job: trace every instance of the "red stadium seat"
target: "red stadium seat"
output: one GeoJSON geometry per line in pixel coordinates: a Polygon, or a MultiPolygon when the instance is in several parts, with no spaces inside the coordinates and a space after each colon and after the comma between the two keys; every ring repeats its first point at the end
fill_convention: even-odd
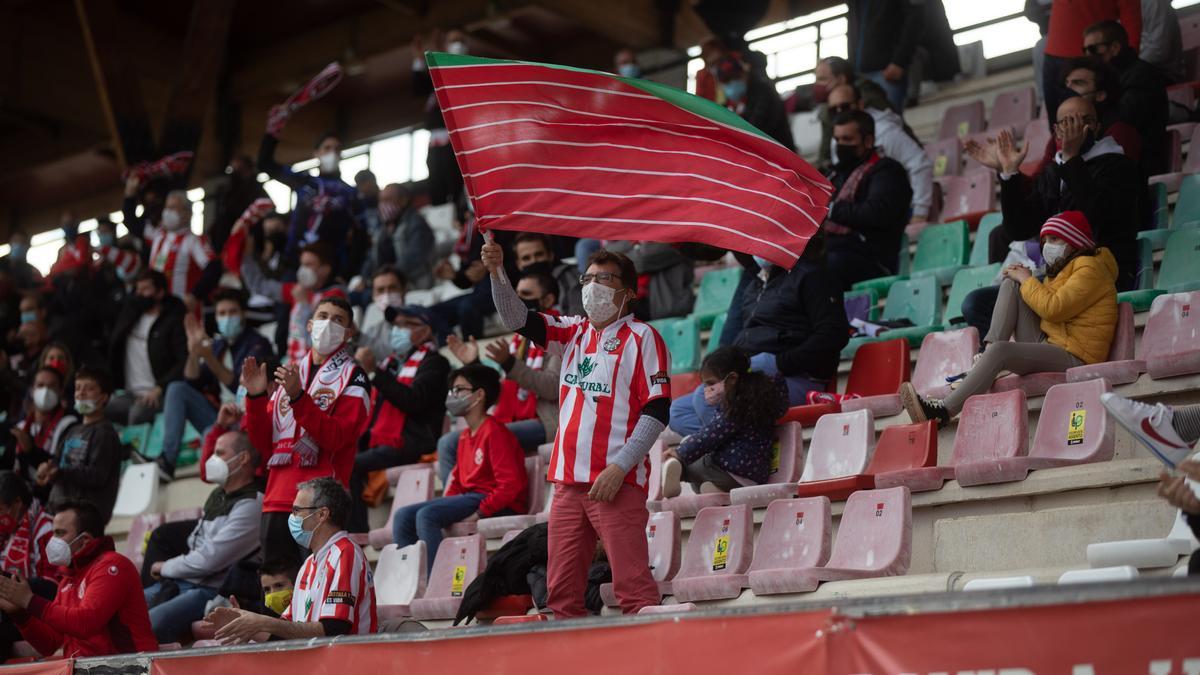
{"type": "Polygon", "coordinates": [[[662,454],[665,450],[665,444],[659,439],[651,448],[649,452],[650,464],[650,470],[647,481],[648,489],[648,504],[662,500],[662,475],[661,471],[662,465],[662,454]]]}
{"type": "Polygon", "coordinates": [[[814,430],[809,447],[809,454],[796,493],[802,497],[825,496],[832,500],[843,500],[855,491],[875,487],[871,477],[865,474],[874,443],[874,417],[868,409],[852,412],[827,415],[819,420],[814,430]]]}
{"type": "Polygon", "coordinates": [[[963,486],[983,484],[988,474],[988,467],[994,466],[997,460],[1026,456],[1028,449],[1028,421],[1026,397],[1023,391],[1015,390],[1007,392],[974,396],[968,399],[961,413],[956,432],[953,459],[955,479],[963,486]]]}
{"type": "Polygon", "coordinates": [[[514,616],[504,616],[498,617],[493,621],[493,625],[501,625],[548,621],[549,620],[546,615],[539,613],[538,614],[514,616]]]}
{"type": "Polygon", "coordinates": [[[377,610],[380,617],[386,619],[409,616],[412,601],[422,596],[427,588],[428,578],[427,549],[424,541],[419,541],[402,549],[393,544],[387,545],[381,552],[375,569],[374,584],[376,594],[377,610]]]}
{"type": "Polygon", "coordinates": [[[951,389],[945,378],[966,372],[972,365],[974,355],[978,353],[979,341],[978,331],[974,327],[930,333],[923,338],[916,366],[912,375],[912,385],[923,396],[938,399],[944,398],[950,394],[951,389]]]}
{"type": "Polygon", "coordinates": [[[674,614],[695,611],[698,607],[693,603],[689,602],[672,604],[648,606],[641,608],[638,612],[639,615],[645,614],[649,615],[656,614],[674,614]]]}
{"type": "MultiPolygon", "coordinates": [[[[646,531],[650,567],[652,575],[658,584],[660,595],[670,595],[672,591],[671,581],[679,571],[681,564],[681,529],[679,515],[670,511],[649,514],[646,531]]],[[[612,582],[601,584],[600,594],[606,605],[612,607],[619,606],[612,582]]]]}
{"type": "Polygon", "coordinates": [[[1118,307],[1118,320],[1108,358],[1105,362],[1075,367],[1066,371],[1066,382],[1079,382],[1099,378],[1103,378],[1113,385],[1127,384],[1136,381],[1147,366],[1144,360],[1135,359],[1135,334],[1136,330],[1133,306],[1129,303],[1120,303],[1118,307]]]}
{"type": "Polygon", "coordinates": [[[1200,137],[1200,125],[1192,129],[1189,139],[1191,143],[1186,163],[1182,159],[1182,137],[1179,129],[1169,129],[1167,133],[1169,168],[1167,173],[1152,176],[1148,179],[1149,184],[1161,183],[1165,185],[1169,192],[1178,192],[1185,176],[1200,171],[1200,137]]]}
{"type": "Polygon", "coordinates": [[[411,604],[411,615],[419,620],[451,619],[455,617],[465,589],[483,570],[486,564],[486,543],[484,538],[477,534],[464,537],[454,537],[443,539],[438,549],[432,569],[429,574],[427,588],[422,597],[413,600],[411,604]]]}
{"type": "Polygon", "coordinates": [[[949,222],[957,220],[966,220],[974,230],[983,215],[994,210],[996,201],[995,188],[996,174],[990,170],[957,177],[951,176],[940,179],[945,193],[943,209],[941,213],[941,222],[949,222]]]}
{"type": "Polygon", "coordinates": [[[1029,148],[1026,159],[1020,166],[1020,170],[1024,175],[1032,177],[1040,170],[1048,145],[1053,140],[1046,119],[1039,118],[1033,120],[1026,124],[1024,130],[1023,143],[1028,144],[1029,148]]]}
{"type": "Polygon", "coordinates": [[[944,112],[938,136],[939,140],[952,138],[961,139],[970,134],[985,130],[985,124],[984,119],[985,115],[984,104],[980,99],[970,102],[950,107],[944,112]]]}
{"type": "Polygon", "coordinates": [[[749,585],[756,595],[802,592],[811,590],[807,577],[800,571],[823,566],[828,562],[830,556],[832,533],[831,504],[826,496],[800,499],[781,499],[770,503],[764,518],[748,577],[749,585]]]}
{"type": "Polygon", "coordinates": [[[751,507],[744,504],[729,506],[704,508],[695,518],[679,572],[672,584],[673,595],[680,603],[697,601],[736,598],[747,584],[747,574],[753,554],[753,520],[751,507]]]}
{"type": "Polygon", "coordinates": [[[909,344],[904,338],[863,344],[855,353],[846,386],[846,394],[858,394],[862,398],[846,400],[840,403],[824,403],[796,406],[789,409],[779,423],[798,422],[804,427],[813,426],[825,414],[863,409],[869,409],[879,416],[889,416],[899,413],[902,408],[897,392],[900,384],[908,379],[911,360],[909,344]]]}
{"type": "Polygon", "coordinates": [[[701,384],[701,380],[699,372],[693,372],[689,373],[670,375],[672,399],[691,393],[701,384]]]}
{"type": "Polygon", "coordinates": [[[881,432],[866,473],[874,476],[884,473],[937,466],[938,438],[936,424],[933,420],[914,424],[888,426],[881,432]]]}
{"type": "Polygon", "coordinates": [[[786,499],[794,496],[799,475],[803,452],[803,439],[800,424],[792,422],[777,426],[775,443],[773,449],[772,469],[766,484],[736,488],[730,492],[730,503],[735,504],[747,504],[754,508],[766,506],[776,499],[786,499]]]}
{"type": "Polygon", "coordinates": [[[144,546],[151,532],[164,522],[164,514],[152,513],[139,515],[132,520],[122,553],[140,570],[144,559],[144,546]]]}
{"type": "Polygon", "coordinates": [[[1027,124],[1034,119],[1036,103],[1034,89],[1031,85],[1026,87],[998,93],[995,97],[988,121],[988,130],[992,131],[1005,127],[1015,129],[1017,133],[1021,133],[1027,124]]]}
{"type": "Polygon", "coordinates": [[[1147,362],[1147,370],[1152,378],[1158,379],[1200,372],[1200,340],[1195,339],[1200,333],[1200,290],[1159,296],[1153,302],[1141,342],[1142,358],[1147,362]]]}
{"type": "Polygon", "coordinates": [[[393,541],[393,518],[396,510],[404,506],[430,500],[434,495],[434,475],[433,466],[428,464],[406,465],[400,474],[395,489],[395,494],[390,509],[388,518],[384,527],[371,530],[368,534],[368,543],[379,551],[393,541]]]}
{"type": "Polygon", "coordinates": [[[961,168],[961,141],[957,138],[947,138],[925,145],[925,151],[933,165],[933,177],[938,178],[945,176],[956,176],[960,174],[961,168]]]}
{"type": "Polygon", "coordinates": [[[506,595],[497,597],[476,615],[477,619],[483,621],[494,621],[501,618],[526,616],[526,612],[534,606],[532,596],[528,594],[520,595],[506,595]]]}
{"type": "Polygon", "coordinates": [[[528,483],[527,510],[526,514],[506,516],[500,516],[478,519],[476,531],[486,538],[495,538],[512,529],[523,529],[536,523],[536,514],[541,511],[544,505],[545,468],[539,455],[533,455],[525,458],[525,463],[528,483]]]}
{"type": "Polygon", "coordinates": [[[1065,372],[1048,372],[1034,373],[1023,375],[1011,374],[1001,377],[995,381],[991,389],[992,392],[1001,392],[1013,390],[1021,390],[1028,398],[1043,396],[1051,387],[1067,382],[1067,376],[1065,372]]]}

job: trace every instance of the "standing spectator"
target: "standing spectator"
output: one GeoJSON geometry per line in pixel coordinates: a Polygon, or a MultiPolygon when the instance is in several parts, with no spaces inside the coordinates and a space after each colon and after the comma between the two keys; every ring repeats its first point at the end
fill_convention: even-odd
{"type": "Polygon", "coordinates": [[[1167,171],[1167,145],[1168,101],[1166,93],[1167,79],[1159,69],[1138,58],[1136,49],[1131,46],[1125,27],[1115,21],[1107,20],[1088,26],[1083,35],[1084,50],[1090,55],[1102,60],[1117,72],[1121,86],[1117,116],[1141,132],[1143,143],[1143,164],[1148,175],[1156,175],[1167,171]]]}
{"type": "Polygon", "coordinates": [[[386,318],[385,313],[389,307],[403,307],[408,288],[406,277],[391,264],[378,268],[372,279],[372,299],[363,312],[361,324],[359,344],[370,349],[377,361],[382,361],[392,353],[391,341],[392,325],[386,318]]]}
{"type": "Polygon", "coordinates": [[[1031,50],[1034,73],[1035,93],[1039,104],[1041,104],[1044,90],[1043,80],[1044,72],[1045,50],[1052,0],[1025,0],[1023,14],[1028,21],[1038,26],[1040,37],[1031,50]]]}
{"type": "Polygon", "coordinates": [[[206,239],[191,232],[192,205],[184,190],[172,190],[167,194],[160,218],[160,226],[132,233],[144,240],[148,253],[148,267],[165,275],[168,283],[168,291],[176,297],[191,304],[206,297],[219,281],[221,267],[206,239]]]}
{"type": "Polygon", "coordinates": [[[113,396],[107,412],[113,422],[128,425],[151,422],[155,414],[162,409],[163,396],[167,385],[181,378],[187,355],[187,337],[183,326],[184,304],[167,290],[167,278],[160,272],[146,269],[136,278],[134,295],[128,297],[116,322],[110,339],[109,360],[113,373],[120,374],[123,393],[113,396]]]}
{"type": "MultiPolygon", "coordinates": [[[[1093,104],[1100,122],[1100,136],[1109,136],[1120,145],[1125,155],[1143,167],[1142,174],[1147,175],[1144,166],[1144,146],[1142,134],[1124,119],[1120,110],[1121,86],[1114,70],[1100,60],[1090,57],[1081,57],[1070,62],[1066,84],[1068,89],[1093,104]]],[[[1049,142],[1043,154],[1042,164],[1053,160],[1057,147],[1053,142],[1049,142]]],[[[1034,153],[1039,149],[1031,148],[1034,153]]]]}
{"type": "Polygon", "coordinates": [[[251,294],[264,296],[287,308],[283,354],[288,363],[294,363],[303,358],[311,346],[307,326],[310,322],[314,307],[319,304],[327,297],[345,297],[345,289],[336,276],[334,254],[330,247],[321,242],[304,245],[300,253],[295,282],[283,282],[268,278],[253,256],[244,256],[242,264],[242,276],[244,284],[251,294]]]}
{"type": "Polygon", "coordinates": [[[588,567],[595,553],[597,537],[602,540],[612,571],[615,592],[625,614],[632,614],[662,599],[646,564],[648,554],[645,536],[647,455],[668,421],[670,402],[669,353],[655,329],[633,317],[629,306],[636,295],[637,270],[626,256],[602,250],[593,255],[581,282],[587,317],[556,317],[529,310],[504,276],[502,246],[490,241],[480,254],[494,282],[491,290],[504,325],[563,358],[559,426],[547,476],[557,484],[550,514],[548,539],[547,604],[558,618],[584,617],[588,567]],[[611,429],[611,434],[591,434],[597,428],[611,429]]]}
{"type": "Polygon", "coordinates": [[[500,379],[496,370],[476,362],[465,366],[451,374],[451,386],[444,405],[450,414],[464,419],[466,426],[457,444],[457,461],[442,497],[403,507],[393,515],[394,542],[402,548],[424,540],[428,554],[428,567],[432,568],[443,530],[457,522],[502,515],[513,515],[526,512],[527,484],[523,453],[513,433],[486,412],[496,402],[500,392],[500,379]]]}
{"type": "Polygon", "coordinates": [[[818,62],[814,72],[816,80],[812,87],[812,96],[815,103],[820,104],[819,119],[822,129],[822,134],[818,152],[818,167],[824,170],[832,165],[832,134],[834,114],[828,104],[829,94],[839,85],[854,84],[866,109],[883,110],[891,110],[891,104],[882,88],[872,80],[856,75],[852,64],[847,60],[840,57],[827,57],[818,62]]]}
{"type": "Polygon", "coordinates": [[[207,237],[214,250],[221,250],[235,223],[243,213],[257,198],[269,198],[263,186],[258,180],[253,158],[239,154],[231,159],[226,170],[226,178],[217,189],[213,202],[215,206],[215,214],[206,230],[207,237]]]}
{"type": "MultiPolygon", "coordinates": [[[[1050,15],[1045,47],[1042,78],[1044,108],[1051,125],[1052,133],[1058,107],[1069,94],[1064,85],[1070,59],[1083,55],[1083,44],[1081,37],[1087,27],[1104,20],[1119,20],[1128,34],[1140,39],[1142,28],[1140,0],[1057,0],[1053,5],[1050,15]]],[[[1131,43],[1132,52],[1136,55],[1138,44],[1131,43]]]]}
{"type": "Polygon", "coordinates": [[[331,478],[317,478],[299,484],[289,519],[289,528],[296,542],[312,552],[305,561],[294,586],[290,603],[280,619],[233,608],[218,608],[206,619],[217,627],[216,638],[227,644],[242,644],[251,640],[266,641],[272,637],[284,639],[303,639],[375,633],[377,627],[376,602],[370,565],[362,551],[350,538],[345,528],[350,508],[350,497],[343,486],[331,478]]]}
{"type": "Polygon", "coordinates": [[[785,106],[774,85],[763,72],[756,70],[737,52],[731,52],[716,65],[716,77],[724,97],[726,107],[791,151],[796,150],[785,106]]]}
{"type": "Polygon", "coordinates": [[[634,304],[634,313],[647,320],[652,320],[687,315],[692,309],[695,302],[694,287],[695,283],[694,264],[675,247],[665,243],[617,241],[609,244],[608,251],[629,256],[639,273],[637,290],[638,294],[634,304]]]}
{"type": "Polygon", "coordinates": [[[715,102],[724,106],[724,96],[716,82],[715,75],[715,65],[723,59],[727,52],[726,48],[717,37],[709,37],[700,44],[700,57],[703,62],[703,68],[695,75],[695,95],[715,102]]]}
{"type": "Polygon", "coordinates": [[[391,330],[391,355],[378,363],[370,347],[359,347],[356,356],[360,367],[367,373],[375,389],[374,410],[366,450],[355,455],[350,485],[353,508],[349,526],[352,531],[366,531],[367,515],[362,493],[368,473],[419,461],[422,456],[433,452],[442,429],[450,364],[438,351],[440,323],[429,309],[418,306],[388,307],[385,315],[391,330]]]}
{"type": "Polygon", "coordinates": [[[53,511],[58,512],[64,502],[84,501],[98,509],[105,524],[110,519],[117,495],[123,453],[119,436],[111,423],[105,418],[105,409],[112,395],[111,381],[105,371],[85,367],[80,369],[75,378],[75,406],[83,421],[67,430],[55,451],[54,457],[41,464],[34,478],[40,494],[48,493],[48,506],[53,511]]]}
{"type": "Polygon", "coordinates": [[[115,551],[113,539],[104,535],[105,520],[95,506],[87,502],[65,502],[59,506],[53,521],[53,536],[46,548],[48,561],[65,569],[56,597],[48,600],[35,594],[25,578],[0,576],[0,609],[13,619],[22,635],[39,653],[49,655],[61,649],[65,658],[70,659],[158,651],[158,644],[152,630],[137,571],[128,559],[115,551]]]}
{"type": "Polygon", "coordinates": [[[823,227],[826,233],[827,269],[838,279],[844,291],[858,281],[896,273],[901,239],[906,224],[913,191],[903,166],[893,158],[880,156],[876,149],[875,125],[872,115],[860,110],[852,110],[835,117],[834,136],[837,159],[831,180],[836,191],[823,227]]]}
{"type": "MultiPolygon", "coordinates": [[[[414,95],[426,97],[424,108],[425,127],[430,133],[429,146],[427,151],[428,189],[431,204],[438,205],[455,202],[463,188],[463,180],[439,104],[434,93],[433,83],[424,57],[425,47],[419,34],[412,41],[412,85],[414,95]]],[[[451,54],[464,55],[470,50],[466,34],[457,28],[446,33],[445,41],[432,40],[431,48],[442,50],[451,54]]]]}
{"type": "MultiPolygon", "coordinates": [[[[828,106],[831,114],[837,115],[852,110],[865,110],[874,120],[875,146],[883,157],[889,157],[904,165],[912,191],[910,223],[927,223],[933,200],[933,167],[929,157],[917,141],[905,131],[904,123],[900,116],[890,110],[868,107],[855,86],[847,84],[837,87],[829,93],[828,106]]],[[[831,138],[830,149],[832,153],[833,143],[831,138]]]]}
{"type": "Polygon", "coordinates": [[[418,210],[412,207],[410,194],[404,186],[393,183],[383,188],[379,200],[379,215],[381,227],[374,232],[371,251],[364,276],[369,276],[384,266],[394,266],[403,270],[411,288],[418,290],[430,289],[434,283],[433,267],[436,255],[434,234],[428,223],[418,210]]]}
{"type": "Polygon", "coordinates": [[[1178,15],[1169,0],[1141,0],[1142,25],[1139,58],[1159,69],[1169,82],[1178,82],[1186,79],[1186,71],[1183,61],[1182,38],[1178,15]]]}
{"type": "Polygon", "coordinates": [[[42,276],[40,272],[26,261],[30,243],[29,236],[22,230],[15,228],[9,236],[9,254],[0,259],[0,270],[7,273],[14,287],[18,290],[30,290],[41,284],[42,276]]]}
{"type": "Polygon", "coordinates": [[[205,502],[203,514],[189,536],[186,551],[169,559],[153,563],[150,572],[157,582],[144,589],[145,600],[150,608],[150,619],[156,637],[160,643],[170,643],[190,634],[191,623],[204,617],[206,604],[218,595],[219,589],[231,567],[258,550],[262,499],[254,477],[260,458],[244,432],[232,431],[224,433],[217,442],[215,453],[206,460],[206,481],[216,485],[205,502]],[[171,598],[159,598],[171,586],[176,593],[171,598]]]}
{"type": "Polygon", "coordinates": [[[907,72],[916,49],[921,40],[925,24],[925,3],[921,0],[893,0],[886,2],[867,0],[849,0],[848,5],[848,27],[847,46],[856,71],[883,88],[894,111],[903,113],[908,93],[908,81],[907,72]]]}
{"type": "Polygon", "coordinates": [[[557,307],[563,314],[580,316],[583,312],[578,273],[578,266],[558,261],[548,238],[541,233],[523,232],[516,237],[513,248],[517,268],[522,275],[539,274],[546,274],[556,281],[557,287],[554,291],[557,307]]]}
{"type": "Polygon", "coordinates": [[[67,430],[78,422],[78,418],[68,411],[68,399],[64,393],[65,381],[61,371],[42,365],[35,374],[26,418],[10,430],[16,442],[15,469],[27,480],[32,481],[39,466],[51,458],[67,430]]]}
{"type": "MultiPolygon", "coordinates": [[[[252,357],[242,364],[241,383],[246,389],[246,426],[255,448],[269,448],[268,473],[261,528],[262,547],[265,560],[298,560],[299,554],[288,528],[287,517],[299,482],[330,475],[345,486],[350,480],[358,439],[367,428],[371,412],[371,386],[365,374],[354,361],[349,346],[355,337],[351,308],[343,296],[331,295],[322,298],[307,326],[314,347],[301,360],[276,369],[274,379],[280,386],[268,397],[268,378],[265,366],[252,357]]],[[[346,524],[344,515],[339,526],[346,524]]]]}
{"type": "Polygon", "coordinates": [[[160,455],[155,459],[160,479],[166,482],[172,481],[186,423],[190,422],[195,429],[203,434],[216,420],[219,403],[234,401],[238,390],[237,366],[251,356],[262,362],[272,362],[275,357],[269,341],[255,331],[246,327],[245,296],[238,290],[224,289],[217,294],[215,302],[216,336],[211,338],[205,333],[203,325],[193,315],[187,315],[184,320],[188,352],[181,379],[172,382],[167,386],[164,400],[163,443],[160,455]]]}

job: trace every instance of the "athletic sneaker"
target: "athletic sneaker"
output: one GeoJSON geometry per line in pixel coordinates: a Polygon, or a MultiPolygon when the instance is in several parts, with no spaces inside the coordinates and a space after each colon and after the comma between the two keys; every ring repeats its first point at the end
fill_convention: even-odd
{"type": "Polygon", "coordinates": [[[174,478],[175,467],[160,455],[155,461],[160,484],[166,484],[172,482],[174,478]]]}
{"type": "Polygon", "coordinates": [[[930,420],[934,420],[939,428],[949,425],[950,415],[940,400],[927,399],[919,395],[910,382],[903,382],[900,388],[899,393],[902,404],[914,423],[924,422],[930,420]]]}
{"type": "Polygon", "coordinates": [[[1172,425],[1173,409],[1161,403],[1150,405],[1129,399],[1110,392],[1101,395],[1102,403],[1118,422],[1161,461],[1172,469],[1192,454],[1192,447],[1180,438],[1172,425]]]}
{"type": "Polygon", "coordinates": [[[681,460],[672,457],[663,461],[661,470],[662,474],[662,496],[664,499],[679,496],[681,493],[681,478],[683,467],[681,460]]]}

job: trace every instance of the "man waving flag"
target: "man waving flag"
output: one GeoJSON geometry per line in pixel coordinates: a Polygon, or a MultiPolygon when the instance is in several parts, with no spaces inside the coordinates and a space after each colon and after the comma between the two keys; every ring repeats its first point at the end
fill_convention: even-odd
{"type": "Polygon", "coordinates": [[[426,56],[435,90],[480,226],[604,239],[704,243],[760,256],[790,269],[825,216],[832,187],[819,173],[798,156],[723,107],[665,85],[593,71],[551,65],[434,53],[426,56]]]}

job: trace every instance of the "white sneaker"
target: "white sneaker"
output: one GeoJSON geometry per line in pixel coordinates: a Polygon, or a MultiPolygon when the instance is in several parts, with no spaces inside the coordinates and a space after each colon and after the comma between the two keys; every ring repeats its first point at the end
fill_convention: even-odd
{"type": "Polygon", "coordinates": [[[661,470],[662,474],[662,496],[664,499],[676,497],[681,494],[681,478],[683,466],[680,460],[670,457],[663,462],[661,470]]]}
{"type": "Polygon", "coordinates": [[[1181,439],[1172,426],[1173,408],[1160,403],[1151,406],[1109,392],[1100,395],[1102,403],[1118,422],[1161,461],[1172,469],[1192,454],[1192,447],[1181,439]]]}

